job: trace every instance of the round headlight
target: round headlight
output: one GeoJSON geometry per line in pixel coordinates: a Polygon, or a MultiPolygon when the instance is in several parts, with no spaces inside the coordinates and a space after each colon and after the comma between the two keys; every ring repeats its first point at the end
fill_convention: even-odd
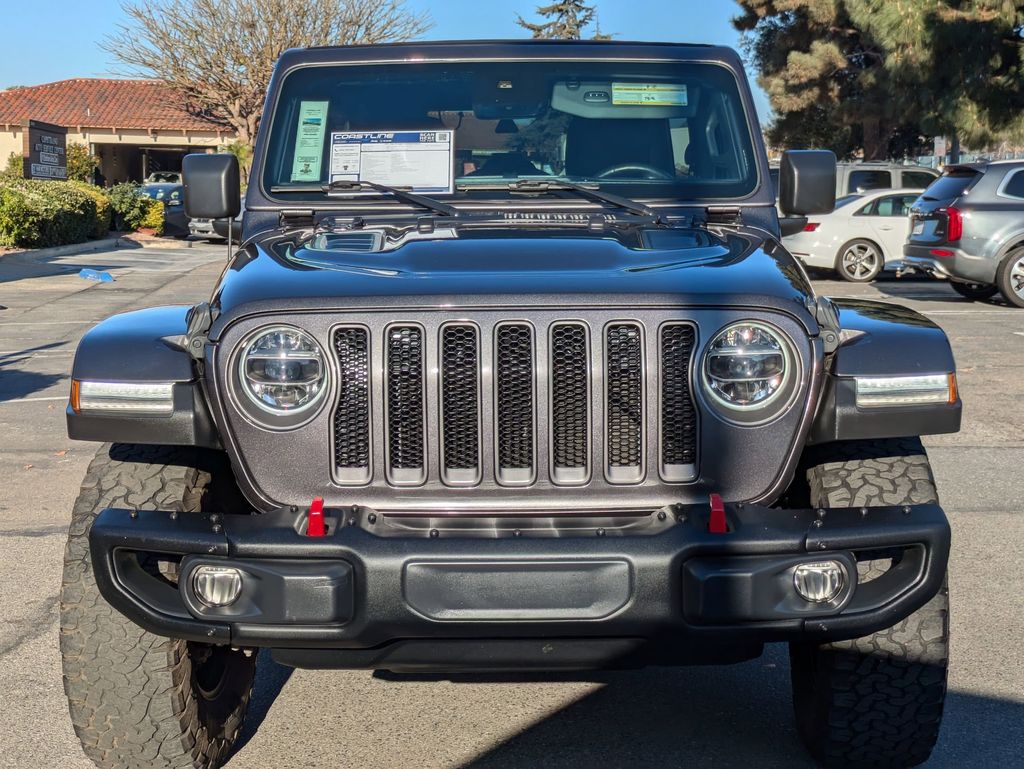
{"type": "Polygon", "coordinates": [[[318,403],[327,388],[327,369],[321,349],[311,336],[297,329],[286,327],[278,327],[259,332],[245,344],[239,362],[239,376],[241,387],[248,398],[263,411],[280,416],[295,414],[306,411],[318,403]]]}
{"type": "Polygon", "coordinates": [[[712,340],[705,353],[703,371],[705,387],[716,402],[730,409],[748,411],[762,408],[772,402],[782,392],[790,374],[790,355],[788,346],[780,334],[766,325],[755,322],[741,322],[725,328],[712,340]]]}

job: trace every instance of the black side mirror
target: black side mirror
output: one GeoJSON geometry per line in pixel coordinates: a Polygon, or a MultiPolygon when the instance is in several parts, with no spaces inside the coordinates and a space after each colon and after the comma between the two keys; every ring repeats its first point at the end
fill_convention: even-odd
{"type": "Polygon", "coordinates": [[[836,173],[836,156],[829,150],[790,150],[783,152],[779,178],[779,207],[785,216],[801,216],[830,213],[835,207],[836,173]]]}
{"type": "Polygon", "coordinates": [[[216,154],[190,154],[183,157],[182,168],[185,214],[191,218],[216,219],[229,219],[235,217],[241,209],[240,190],[240,175],[238,161],[234,155],[226,153],[216,154]]]}

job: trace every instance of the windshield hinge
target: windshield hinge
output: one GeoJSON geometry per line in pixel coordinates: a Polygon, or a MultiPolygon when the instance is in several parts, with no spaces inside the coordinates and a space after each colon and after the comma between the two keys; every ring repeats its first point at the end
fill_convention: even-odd
{"type": "Polygon", "coordinates": [[[279,219],[282,228],[312,228],[315,222],[314,218],[315,212],[310,209],[287,209],[281,211],[279,219]]]}
{"type": "Polygon", "coordinates": [[[203,302],[191,307],[186,316],[187,328],[184,339],[186,351],[193,359],[202,362],[205,354],[205,347],[209,342],[208,333],[218,313],[208,302],[203,302]]]}
{"type": "Polygon", "coordinates": [[[737,224],[741,223],[741,209],[737,206],[708,206],[706,210],[706,222],[709,224],[737,224]]]}

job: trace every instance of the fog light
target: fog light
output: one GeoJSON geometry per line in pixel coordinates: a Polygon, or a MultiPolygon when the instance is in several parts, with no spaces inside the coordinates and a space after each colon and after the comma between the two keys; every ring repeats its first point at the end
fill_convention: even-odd
{"type": "Polygon", "coordinates": [[[842,563],[832,560],[819,562],[813,562],[798,565],[794,573],[794,585],[798,594],[807,601],[815,603],[824,603],[835,599],[840,593],[846,583],[846,568],[842,563]]]}
{"type": "Polygon", "coordinates": [[[241,573],[237,568],[200,565],[194,571],[192,577],[193,589],[200,602],[209,607],[222,607],[229,606],[237,600],[240,594],[242,583],[241,573]]]}

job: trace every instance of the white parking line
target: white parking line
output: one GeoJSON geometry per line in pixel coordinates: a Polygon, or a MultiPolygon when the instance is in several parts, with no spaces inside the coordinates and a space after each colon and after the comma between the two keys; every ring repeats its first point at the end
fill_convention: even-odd
{"type": "Polygon", "coordinates": [[[36,402],[59,401],[68,401],[68,396],[54,396],[52,397],[38,397],[18,398],[7,400],[0,400],[0,405],[13,403],[36,402]]]}
{"type": "Polygon", "coordinates": [[[95,323],[99,320],[81,320],[79,321],[48,321],[26,322],[21,322],[9,321],[11,322],[0,321],[0,325],[15,326],[37,326],[60,325],[83,325],[89,323],[95,323]]]}

